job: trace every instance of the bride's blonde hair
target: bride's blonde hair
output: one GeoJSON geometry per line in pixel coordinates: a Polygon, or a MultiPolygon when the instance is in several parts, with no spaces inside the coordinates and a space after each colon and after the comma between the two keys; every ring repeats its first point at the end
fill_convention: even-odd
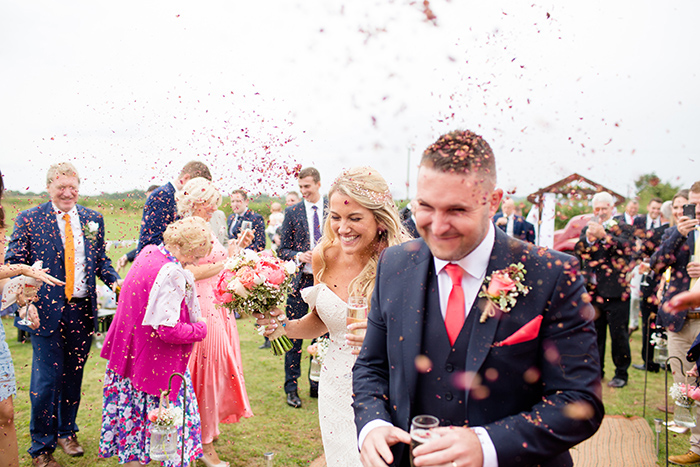
{"type": "MultiPolygon", "coordinates": [[[[411,238],[405,230],[400,220],[397,208],[394,202],[385,180],[376,170],[370,167],[357,167],[346,170],[334,181],[329,192],[329,199],[336,193],[340,193],[352,199],[365,208],[372,211],[378,226],[377,236],[375,242],[375,250],[359,275],[350,282],[348,289],[350,295],[360,294],[367,297],[369,303],[375,282],[376,269],[379,255],[385,248],[403,243],[411,238]]],[[[319,245],[320,250],[321,266],[316,275],[317,282],[321,282],[326,268],[325,255],[325,250],[337,241],[337,235],[332,230],[330,224],[330,216],[328,216],[324,224],[323,236],[319,245]]]]}

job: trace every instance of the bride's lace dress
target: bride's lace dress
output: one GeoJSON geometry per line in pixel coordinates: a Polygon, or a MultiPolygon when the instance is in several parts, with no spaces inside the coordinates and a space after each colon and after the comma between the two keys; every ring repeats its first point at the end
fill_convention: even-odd
{"type": "Polygon", "coordinates": [[[302,296],[312,310],[314,306],[319,316],[329,330],[330,344],[322,366],[319,384],[319,397],[318,402],[320,424],[327,466],[345,466],[360,467],[361,463],[357,445],[357,438],[352,405],[352,367],[356,359],[351,353],[351,348],[345,344],[346,324],[346,303],[330,290],[327,285],[322,283],[302,290],[302,296]]]}

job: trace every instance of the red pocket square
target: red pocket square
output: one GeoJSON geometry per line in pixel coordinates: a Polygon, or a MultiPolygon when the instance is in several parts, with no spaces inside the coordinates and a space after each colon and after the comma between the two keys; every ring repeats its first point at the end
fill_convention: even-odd
{"type": "Polygon", "coordinates": [[[513,345],[529,341],[535,339],[538,335],[543,317],[542,315],[539,315],[531,320],[503,341],[494,343],[494,347],[497,347],[513,345]]]}

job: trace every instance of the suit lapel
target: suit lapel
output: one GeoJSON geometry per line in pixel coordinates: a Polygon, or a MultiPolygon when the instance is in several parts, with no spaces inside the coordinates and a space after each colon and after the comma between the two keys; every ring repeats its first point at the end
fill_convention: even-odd
{"type": "Polygon", "coordinates": [[[401,308],[402,318],[401,352],[403,359],[404,374],[411,403],[415,400],[415,395],[417,380],[417,374],[415,370],[415,360],[421,351],[426,299],[429,285],[429,277],[432,267],[432,256],[425,242],[421,239],[416,241],[421,243],[421,247],[415,257],[415,263],[404,271],[402,282],[406,284],[416,284],[416,286],[408,287],[403,290],[403,303],[401,308]]]}
{"type": "Polygon", "coordinates": [[[310,241],[308,220],[307,218],[305,202],[303,199],[299,206],[301,208],[298,212],[301,237],[300,238],[300,250],[305,251],[309,250],[311,245],[310,241]]]}
{"type": "MultiPolygon", "coordinates": [[[[477,373],[483,364],[492,346],[500,321],[497,316],[489,318],[483,323],[479,322],[481,314],[488,304],[488,299],[477,297],[469,313],[475,313],[478,315],[474,319],[467,350],[465,370],[468,374],[470,372],[477,373]]],[[[509,237],[504,233],[496,229],[495,240],[489,263],[487,267],[486,276],[490,276],[495,271],[506,268],[511,263],[510,250],[507,245],[509,237]]],[[[467,389],[467,395],[465,399],[465,405],[469,405],[469,389],[467,389]]]]}
{"type": "Polygon", "coordinates": [[[64,262],[64,246],[62,240],[55,213],[51,202],[49,202],[44,205],[45,222],[48,226],[46,232],[39,236],[49,239],[53,244],[55,249],[58,253],[61,262],[64,262]]]}

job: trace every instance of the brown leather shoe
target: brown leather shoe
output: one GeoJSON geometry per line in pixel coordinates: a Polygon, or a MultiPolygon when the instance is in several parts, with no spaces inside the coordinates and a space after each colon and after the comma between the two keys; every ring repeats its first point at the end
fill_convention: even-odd
{"type": "Polygon", "coordinates": [[[57,443],[62,449],[66,454],[72,457],[78,457],[84,455],[84,451],[82,447],[77,440],[77,436],[76,435],[66,438],[58,438],[57,443]]]}
{"type": "Polygon", "coordinates": [[[43,453],[38,456],[32,459],[33,465],[37,467],[61,467],[61,465],[56,461],[51,453],[43,453]]]}
{"type": "Polygon", "coordinates": [[[697,454],[689,450],[686,454],[674,456],[671,456],[668,458],[669,462],[678,465],[691,465],[700,463],[700,455],[697,454]]]}

